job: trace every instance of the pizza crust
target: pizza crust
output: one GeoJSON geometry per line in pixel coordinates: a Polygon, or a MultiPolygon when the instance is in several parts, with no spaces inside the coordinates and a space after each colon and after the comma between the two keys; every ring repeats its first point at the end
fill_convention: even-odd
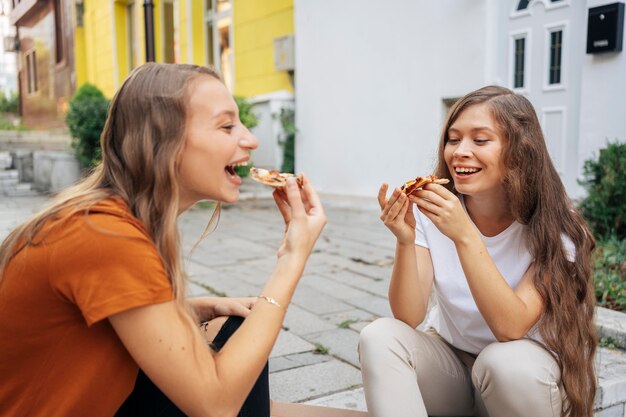
{"type": "MultiPolygon", "coordinates": [[[[269,170],[261,168],[252,167],[250,170],[250,174],[251,178],[263,184],[271,186],[277,188],[281,188],[287,186],[287,178],[291,177],[295,177],[295,175],[291,173],[282,173],[277,170],[269,170]]],[[[299,186],[303,185],[303,181],[301,176],[297,176],[296,179],[299,186]]]]}

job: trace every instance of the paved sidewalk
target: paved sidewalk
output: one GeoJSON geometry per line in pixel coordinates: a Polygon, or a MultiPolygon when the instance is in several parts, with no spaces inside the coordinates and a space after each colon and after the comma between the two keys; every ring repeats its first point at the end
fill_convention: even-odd
{"type": "MultiPolygon", "coordinates": [[[[288,312],[284,326],[270,359],[270,381],[272,398],[279,401],[312,403],[342,408],[365,410],[356,346],[359,332],[366,324],[378,317],[391,315],[386,297],[394,253],[394,239],[378,219],[377,205],[373,197],[369,199],[322,196],[328,218],[328,223],[311,257],[288,312]]],[[[218,227],[186,259],[186,266],[191,282],[190,291],[192,295],[211,294],[234,296],[253,296],[259,294],[274,265],[275,255],[283,229],[282,220],[270,196],[270,190],[245,181],[242,191],[242,202],[224,208],[218,227]]],[[[597,362],[601,387],[597,397],[598,407],[604,409],[595,416],[626,416],[623,403],[626,399],[626,357],[621,350],[601,349],[597,362]]],[[[12,199],[0,198],[0,238],[46,202],[46,197],[17,197],[12,199]]],[[[209,208],[196,207],[183,215],[179,222],[185,254],[189,255],[189,251],[205,228],[212,212],[209,208]]]]}

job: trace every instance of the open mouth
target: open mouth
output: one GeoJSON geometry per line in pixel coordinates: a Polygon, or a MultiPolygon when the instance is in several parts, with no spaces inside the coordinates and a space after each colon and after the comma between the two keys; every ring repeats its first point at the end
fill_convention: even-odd
{"type": "Polygon", "coordinates": [[[456,167],[453,169],[455,170],[455,174],[459,176],[468,176],[476,173],[482,170],[479,168],[458,167],[456,167]]]}
{"type": "Polygon", "coordinates": [[[230,175],[232,176],[236,176],[235,168],[241,166],[247,166],[248,164],[248,162],[246,160],[245,162],[232,164],[225,167],[225,171],[230,175]]]}

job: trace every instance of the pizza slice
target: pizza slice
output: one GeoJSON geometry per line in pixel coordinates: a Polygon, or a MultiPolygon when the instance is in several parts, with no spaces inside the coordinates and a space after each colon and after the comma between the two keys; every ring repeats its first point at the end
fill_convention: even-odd
{"type": "MultiPolygon", "coordinates": [[[[251,178],[263,184],[271,186],[277,188],[285,187],[287,184],[287,178],[295,176],[291,173],[282,173],[277,170],[269,170],[261,168],[252,167],[250,170],[250,174],[251,178]]],[[[303,180],[301,176],[297,176],[296,180],[299,186],[303,186],[303,180]]]]}
{"type": "Polygon", "coordinates": [[[440,184],[445,184],[449,183],[449,180],[444,178],[439,178],[434,175],[430,175],[423,177],[418,177],[414,180],[407,181],[404,185],[401,186],[401,190],[403,190],[406,195],[410,195],[418,189],[421,188],[427,184],[431,183],[440,184]]]}

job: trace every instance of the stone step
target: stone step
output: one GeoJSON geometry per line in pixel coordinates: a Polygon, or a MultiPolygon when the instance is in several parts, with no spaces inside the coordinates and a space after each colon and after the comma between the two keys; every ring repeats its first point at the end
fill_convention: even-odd
{"type": "Polygon", "coordinates": [[[6,170],[7,169],[11,167],[12,163],[12,158],[9,152],[0,152],[0,171],[6,170]]]}
{"type": "Polygon", "coordinates": [[[602,342],[611,344],[618,348],[626,349],[626,314],[616,311],[600,307],[597,307],[595,320],[598,337],[602,342]]]}
{"type": "Polygon", "coordinates": [[[0,186],[0,195],[11,197],[18,197],[35,196],[42,194],[34,188],[32,183],[17,183],[11,186],[0,186]]]}
{"type": "Polygon", "coordinates": [[[0,180],[18,179],[19,175],[18,171],[13,169],[9,170],[7,169],[3,169],[5,170],[0,170],[0,180]]]}

